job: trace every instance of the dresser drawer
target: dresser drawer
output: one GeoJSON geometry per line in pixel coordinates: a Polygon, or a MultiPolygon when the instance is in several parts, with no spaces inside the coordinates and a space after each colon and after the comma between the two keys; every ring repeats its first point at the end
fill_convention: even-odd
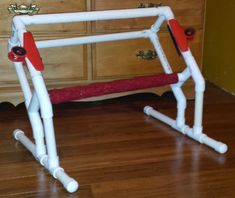
{"type": "Polygon", "coordinates": [[[87,46],[85,45],[81,45],[79,46],[60,47],[54,48],[49,48],[41,49],[39,50],[44,63],[45,68],[43,72],[45,78],[47,82],[53,81],[59,83],[69,81],[87,80],[87,46]]]}
{"type": "Polygon", "coordinates": [[[18,79],[16,74],[15,69],[12,62],[9,61],[7,54],[8,54],[8,50],[7,46],[8,44],[7,39],[4,39],[0,38],[0,52],[1,56],[0,67],[0,86],[4,86],[12,84],[18,84],[18,79]]]}
{"type": "MultiPolygon", "coordinates": [[[[147,52],[149,50],[153,50],[152,44],[150,43],[149,39],[134,39],[136,40],[119,41],[115,42],[99,43],[92,45],[93,59],[93,80],[104,79],[109,79],[126,78],[135,76],[157,74],[163,72],[162,67],[158,58],[152,60],[148,60],[135,56],[141,51],[147,52]]],[[[182,58],[178,55],[176,51],[173,43],[168,33],[164,32],[159,34],[160,40],[167,57],[174,71],[181,71],[185,67],[182,58]]],[[[201,39],[202,35],[202,31],[198,31],[195,36],[194,40],[190,43],[190,47],[196,59],[200,64],[201,56],[201,52],[202,44],[201,39]]]]}
{"type": "MultiPolygon", "coordinates": [[[[135,8],[152,3],[153,4],[160,4],[171,7],[176,17],[179,21],[184,27],[192,26],[196,29],[200,29],[203,27],[204,13],[204,0],[186,0],[182,1],[168,0],[141,0],[143,1],[137,0],[122,0],[118,1],[114,0],[92,0],[92,10],[99,10],[120,9],[135,8]]],[[[94,32],[113,31],[118,30],[139,29],[148,28],[155,22],[156,18],[154,17],[147,17],[149,18],[129,19],[122,20],[100,21],[92,23],[92,29],[94,32]]],[[[163,29],[166,28],[166,24],[164,24],[163,29]]]]}
{"type": "MultiPolygon", "coordinates": [[[[47,82],[53,82],[60,83],[68,81],[72,81],[87,80],[87,45],[80,46],[75,46],[63,47],[53,48],[39,49],[45,68],[43,74],[47,82]]],[[[1,39],[0,42],[1,47],[0,50],[0,54],[4,54],[1,59],[0,66],[1,70],[0,71],[0,80],[1,86],[5,84],[8,85],[14,84],[18,84],[18,79],[12,62],[9,61],[7,57],[7,39],[1,39]]]]}
{"type": "MultiPolygon", "coordinates": [[[[12,17],[15,15],[11,13],[7,10],[10,4],[15,4],[19,5],[24,4],[26,5],[35,4],[40,8],[39,13],[39,14],[58,13],[85,11],[86,9],[86,0],[72,1],[74,0],[52,0],[48,1],[40,0],[1,0],[0,3],[0,14],[1,12],[0,22],[1,26],[0,27],[0,33],[6,35],[10,35],[12,17]]],[[[29,27],[29,30],[33,32],[35,34],[46,35],[53,34],[54,37],[56,35],[54,34],[59,34],[64,33],[62,34],[73,33],[84,33],[86,30],[86,24],[84,23],[68,23],[70,24],[66,24],[44,25],[39,25],[35,26],[33,25],[29,27]]]]}

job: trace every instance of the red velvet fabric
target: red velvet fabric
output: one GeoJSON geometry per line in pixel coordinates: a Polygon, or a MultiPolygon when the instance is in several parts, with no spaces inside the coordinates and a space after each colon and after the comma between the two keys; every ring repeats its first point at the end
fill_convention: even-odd
{"type": "Polygon", "coordinates": [[[132,79],[122,80],[117,80],[109,82],[89,84],[89,85],[59,89],[50,90],[49,93],[51,100],[52,104],[57,104],[62,103],[68,101],[77,100],[91,97],[95,96],[99,96],[107,94],[117,93],[142,89],[157,87],[176,83],[178,82],[178,75],[175,73],[171,74],[161,74],[152,76],[136,77],[132,79]]]}

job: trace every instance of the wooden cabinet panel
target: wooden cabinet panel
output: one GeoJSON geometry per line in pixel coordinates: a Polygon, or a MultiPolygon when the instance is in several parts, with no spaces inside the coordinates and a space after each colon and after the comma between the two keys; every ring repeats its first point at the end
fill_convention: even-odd
{"type": "MultiPolygon", "coordinates": [[[[85,45],[83,46],[74,46],[55,48],[48,48],[39,50],[44,63],[45,69],[43,73],[45,77],[48,82],[53,81],[58,82],[71,80],[75,81],[82,80],[87,80],[87,46],[85,45]]],[[[0,75],[0,79],[1,87],[5,82],[5,84],[12,83],[18,84],[17,77],[15,70],[13,66],[13,63],[8,60],[7,55],[7,41],[1,38],[0,43],[1,47],[0,50],[0,54],[5,55],[1,57],[0,68],[1,66],[0,75]]]]}
{"type": "MultiPolygon", "coordinates": [[[[130,40],[114,42],[101,43],[93,45],[93,79],[111,79],[131,77],[131,76],[146,75],[161,73],[163,71],[159,59],[148,60],[144,60],[136,56],[137,52],[141,50],[153,50],[151,42],[147,39],[137,39],[133,40],[130,40]]],[[[168,33],[164,32],[159,34],[160,39],[162,46],[171,65],[174,71],[181,71],[184,67],[184,63],[182,58],[178,55],[176,51],[173,43],[168,33]]],[[[201,59],[201,49],[202,41],[201,39],[202,35],[202,31],[198,31],[194,40],[190,44],[191,49],[199,63],[201,59]]]]}
{"type": "MultiPolygon", "coordinates": [[[[142,3],[153,3],[157,4],[162,3],[162,5],[169,6],[173,9],[174,14],[181,24],[185,27],[193,27],[196,29],[200,29],[203,27],[204,13],[203,15],[204,5],[204,0],[186,0],[182,1],[170,0],[160,0],[162,1],[154,0],[151,1],[147,0],[123,0],[119,1],[113,0],[92,0],[92,10],[100,10],[117,9],[136,8],[142,3]]],[[[122,20],[100,21],[94,22],[92,28],[94,32],[113,31],[118,30],[139,29],[148,28],[155,22],[156,18],[154,17],[147,17],[149,18],[129,19],[122,20]]],[[[163,29],[167,28],[165,23],[162,27],[163,29]]]]}
{"type": "MultiPolygon", "coordinates": [[[[1,23],[0,30],[1,34],[8,35],[10,34],[11,29],[11,25],[12,17],[15,15],[9,13],[8,8],[10,4],[18,4],[16,5],[27,4],[25,5],[35,4],[39,6],[40,7],[39,14],[56,13],[70,12],[85,11],[86,9],[86,0],[75,1],[71,0],[52,0],[48,1],[40,0],[1,0],[0,5],[0,11],[1,15],[0,20],[0,25],[1,23]]],[[[39,25],[35,26],[33,25],[29,27],[29,30],[33,32],[36,36],[38,34],[42,35],[47,36],[58,34],[77,33],[81,33],[86,31],[86,27],[85,23],[70,23],[66,24],[44,25],[39,25]]]]}
{"type": "MultiPolygon", "coordinates": [[[[136,39],[130,40],[100,43],[89,45],[55,48],[39,49],[45,66],[44,74],[48,88],[65,87],[71,85],[82,84],[126,78],[137,76],[156,74],[164,72],[158,59],[150,60],[143,60],[135,55],[140,51],[154,50],[151,43],[148,39],[136,39]]],[[[23,101],[22,93],[20,89],[17,77],[13,65],[7,58],[7,40],[10,34],[13,14],[10,14],[7,9],[10,4],[37,4],[40,8],[39,14],[52,13],[60,13],[95,10],[102,10],[136,8],[141,4],[146,4],[150,3],[157,4],[161,3],[172,8],[176,17],[184,27],[194,27],[196,30],[196,35],[194,39],[189,45],[198,63],[201,64],[202,54],[202,46],[204,27],[204,4],[205,0],[183,0],[179,1],[175,0],[151,0],[123,0],[119,1],[113,0],[83,0],[79,1],[67,0],[52,0],[48,1],[38,0],[2,0],[0,3],[0,47],[0,54],[2,55],[0,65],[0,102],[5,101],[9,101],[15,104],[23,101]]],[[[140,29],[147,29],[156,21],[154,17],[122,20],[111,20],[82,23],[75,23],[47,25],[33,25],[28,28],[33,34],[37,40],[42,39],[66,38],[81,35],[95,35],[101,33],[129,31],[140,29]]],[[[185,67],[181,57],[177,53],[169,34],[166,29],[166,24],[164,24],[159,34],[161,43],[169,61],[175,71],[180,71],[185,67]]],[[[193,94],[192,84],[187,83],[185,93],[189,98],[193,98],[193,94]]],[[[157,93],[162,93],[169,90],[169,87],[163,87],[153,91],[157,93]]],[[[137,92],[142,92],[142,89],[137,92]]]]}
{"type": "Polygon", "coordinates": [[[87,78],[87,46],[85,45],[83,46],[74,46],[64,47],[52,48],[40,49],[40,53],[43,60],[45,67],[45,71],[44,69],[43,73],[47,82],[54,81],[56,84],[56,82],[60,83],[64,81],[71,81],[86,80],[87,78]]]}
{"type": "Polygon", "coordinates": [[[7,40],[5,39],[0,39],[0,52],[1,56],[0,67],[0,85],[1,87],[4,86],[14,83],[14,84],[18,84],[18,79],[16,74],[15,69],[13,65],[8,59],[7,53],[8,55],[7,48],[7,40]]]}

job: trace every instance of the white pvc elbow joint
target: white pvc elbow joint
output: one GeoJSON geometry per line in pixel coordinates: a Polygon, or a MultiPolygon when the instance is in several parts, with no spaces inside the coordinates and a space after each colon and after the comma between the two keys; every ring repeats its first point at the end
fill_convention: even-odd
{"type": "Polygon", "coordinates": [[[205,90],[205,81],[203,77],[199,77],[199,79],[198,77],[196,81],[195,79],[195,91],[198,92],[204,92],[205,90]]]}
{"type": "Polygon", "coordinates": [[[165,16],[166,20],[169,20],[175,18],[173,13],[170,7],[168,6],[165,6],[157,8],[159,9],[159,15],[161,15],[165,16]]]}

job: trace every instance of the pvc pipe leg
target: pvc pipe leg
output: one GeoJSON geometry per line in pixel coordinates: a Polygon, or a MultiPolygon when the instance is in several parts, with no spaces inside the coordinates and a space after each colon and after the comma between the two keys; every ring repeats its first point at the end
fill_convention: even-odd
{"type": "Polygon", "coordinates": [[[24,132],[22,130],[18,129],[17,129],[13,131],[13,134],[14,138],[22,143],[34,156],[35,157],[36,157],[35,154],[35,146],[27,136],[25,136],[24,132]]]}
{"type": "Polygon", "coordinates": [[[209,146],[218,152],[222,154],[226,152],[228,150],[228,146],[225,144],[221,142],[215,140],[207,136],[206,136],[202,138],[202,142],[207,145],[209,146]]]}
{"type": "Polygon", "coordinates": [[[63,169],[59,167],[60,168],[57,168],[54,172],[53,176],[59,180],[63,185],[66,190],[71,193],[75,192],[79,187],[79,186],[78,182],[74,179],[70,177],[65,173],[63,169]]]}
{"type": "Polygon", "coordinates": [[[174,128],[175,128],[176,124],[176,121],[155,110],[150,106],[145,106],[144,109],[144,113],[149,116],[151,116],[169,125],[174,128]]]}
{"type": "Polygon", "coordinates": [[[59,180],[63,185],[66,190],[71,193],[75,192],[79,187],[79,186],[78,182],[74,179],[68,176],[68,174],[64,172],[63,168],[59,167],[60,166],[53,168],[55,169],[50,170],[48,160],[48,156],[46,155],[36,158],[36,147],[34,143],[26,136],[25,136],[24,132],[18,129],[14,130],[13,134],[16,140],[20,141],[35,157],[53,176],[55,178],[59,180]]]}
{"type": "Polygon", "coordinates": [[[165,115],[155,110],[151,107],[149,106],[145,106],[144,109],[145,114],[146,114],[155,118],[169,125],[176,130],[201,143],[207,145],[207,146],[212,148],[216,151],[222,154],[226,152],[228,150],[228,146],[225,144],[221,142],[215,140],[207,136],[206,134],[202,133],[195,133],[194,130],[186,125],[179,127],[176,125],[176,121],[165,115]]]}

